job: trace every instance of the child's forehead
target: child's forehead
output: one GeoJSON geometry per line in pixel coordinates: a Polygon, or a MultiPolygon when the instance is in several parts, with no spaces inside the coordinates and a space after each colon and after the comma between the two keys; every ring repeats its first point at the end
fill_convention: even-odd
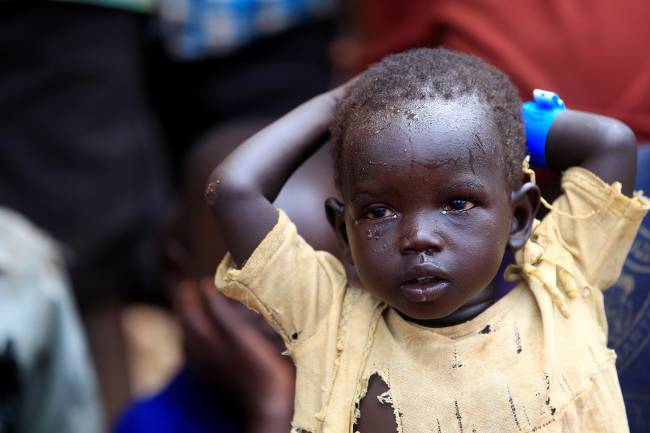
{"type": "Polygon", "coordinates": [[[476,99],[469,98],[462,100],[418,101],[397,105],[389,112],[376,114],[354,134],[350,134],[343,166],[343,195],[349,198],[357,195],[360,190],[385,190],[443,188],[452,183],[474,183],[487,186],[489,190],[496,192],[504,189],[506,174],[503,150],[500,144],[500,136],[492,118],[476,99]]]}
{"type": "Polygon", "coordinates": [[[416,161],[419,159],[456,158],[473,153],[473,157],[488,161],[497,161],[501,156],[499,149],[500,135],[492,117],[476,97],[468,96],[451,100],[431,99],[398,103],[380,110],[367,113],[363,122],[356,124],[347,136],[346,147],[353,152],[351,160],[356,161],[369,157],[394,160],[407,157],[416,161]]]}

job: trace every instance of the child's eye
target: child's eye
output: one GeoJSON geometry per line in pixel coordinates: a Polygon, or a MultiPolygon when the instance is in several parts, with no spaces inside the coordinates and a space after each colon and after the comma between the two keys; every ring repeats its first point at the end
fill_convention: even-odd
{"type": "Polygon", "coordinates": [[[390,209],[386,207],[380,206],[372,208],[365,214],[365,218],[376,220],[379,219],[389,218],[395,216],[394,212],[390,209]]]}
{"type": "Polygon", "coordinates": [[[448,201],[443,207],[443,211],[450,212],[466,211],[472,209],[475,205],[474,203],[465,199],[457,198],[448,201]]]}

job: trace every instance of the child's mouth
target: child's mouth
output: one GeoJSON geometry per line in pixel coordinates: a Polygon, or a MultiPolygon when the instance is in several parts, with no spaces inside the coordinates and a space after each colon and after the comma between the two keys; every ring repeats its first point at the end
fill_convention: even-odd
{"type": "Polygon", "coordinates": [[[407,281],[401,284],[400,289],[405,298],[413,302],[418,302],[418,303],[434,301],[444,295],[449,286],[449,281],[431,276],[427,276],[423,277],[418,277],[407,281]]]}

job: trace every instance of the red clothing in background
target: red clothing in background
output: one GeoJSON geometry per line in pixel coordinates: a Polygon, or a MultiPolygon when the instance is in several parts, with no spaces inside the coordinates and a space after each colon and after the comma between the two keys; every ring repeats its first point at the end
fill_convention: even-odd
{"type": "Polygon", "coordinates": [[[650,0],[408,0],[359,0],[359,27],[364,64],[376,61],[387,54],[418,46],[442,46],[476,55],[507,72],[520,91],[523,99],[530,99],[533,87],[557,91],[570,108],[604,114],[624,121],[635,131],[640,141],[650,141],[650,0]]]}

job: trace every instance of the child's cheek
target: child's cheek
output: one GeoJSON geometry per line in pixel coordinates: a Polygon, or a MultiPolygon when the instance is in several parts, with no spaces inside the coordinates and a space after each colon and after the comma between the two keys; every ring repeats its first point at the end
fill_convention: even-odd
{"type": "Polygon", "coordinates": [[[382,231],[377,227],[372,227],[374,228],[370,228],[366,229],[366,240],[370,241],[374,240],[375,241],[380,241],[382,236],[382,231]]]}
{"type": "Polygon", "coordinates": [[[371,260],[375,262],[377,261],[377,256],[381,255],[386,250],[385,231],[382,227],[374,226],[376,227],[366,228],[363,234],[361,246],[364,250],[365,255],[372,257],[371,260]]]}
{"type": "Polygon", "coordinates": [[[394,238],[395,232],[394,228],[389,224],[383,224],[385,225],[380,225],[370,228],[365,229],[364,233],[365,235],[363,240],[364,247],[370,249],[375,254],[385,255],[390,254],[394,251],[397,251],[394,238]]]}
{"type": "Polygon", "coordinates": [[[393,275],[401,265],[401,255],[397,239],[399,238],[397,231],[393,227],[389,226],[375,229],[371,240],[365,240],[365,250],[363,253],[366,261],[365,266],[367,272],[372,273],[372,277],[384,282],[387,278],[392,280],[393,275]]]}
{"type": "Polygon", "coordinates": [[[381,264],[384,260],[390,249],[390,243],[387,238],[385,229],[375,224],[365,224],[362,226],[360,225],[356,233],[353,251],[355,263],[370,272],[377,272],[377,268],[381,268],[381,264]]]}

